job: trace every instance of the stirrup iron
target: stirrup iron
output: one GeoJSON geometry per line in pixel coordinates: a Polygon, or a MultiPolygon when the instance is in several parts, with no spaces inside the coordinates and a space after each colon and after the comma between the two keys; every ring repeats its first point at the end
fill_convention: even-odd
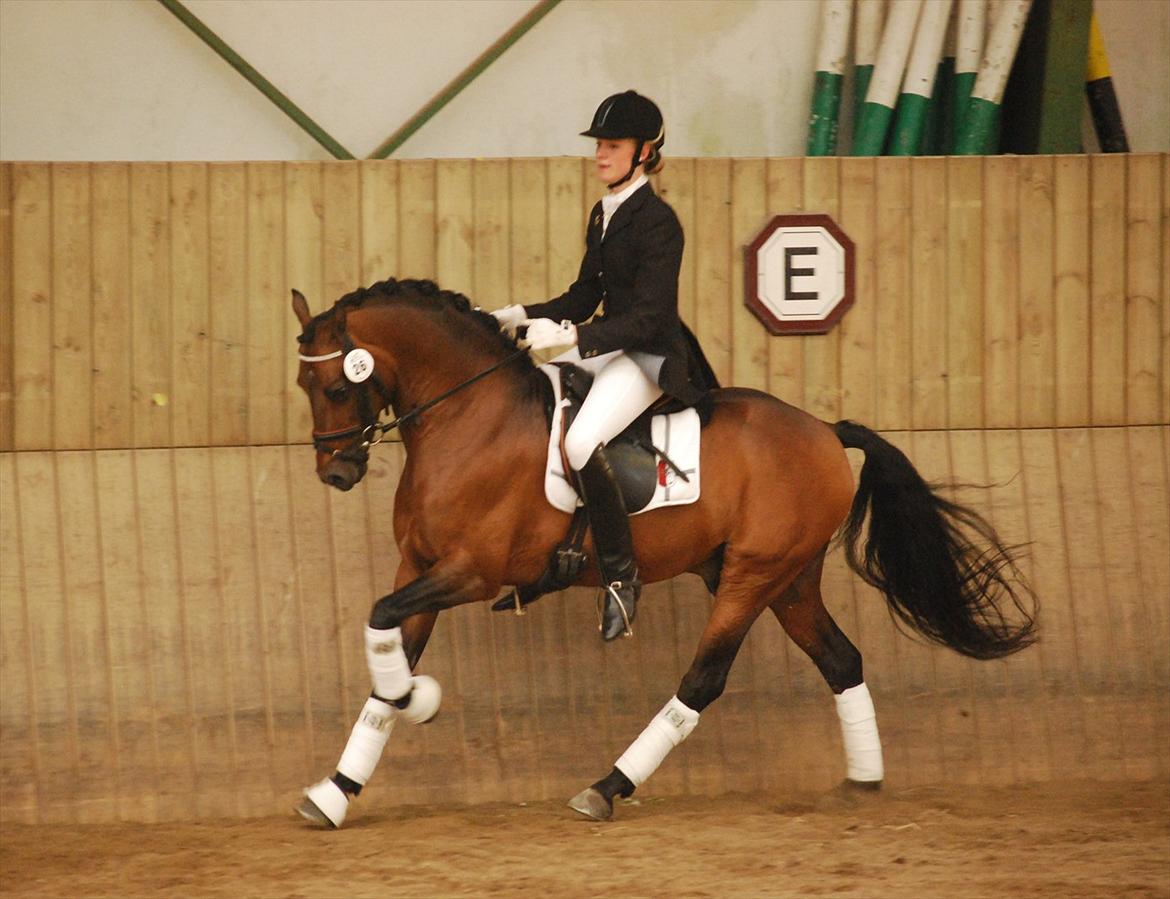
{"type": "Polygon", "coordinates": [[[604,617],[606,598],[612,597],[622,618],[624,630],[622,636],[628,638],[633,636],[632,626],[627,608],[622,600],[619,592],[625,585],[620,581],[614,581],[598,592],[596,601],[598,621],[598,632],[604,632],[604,617]]]}

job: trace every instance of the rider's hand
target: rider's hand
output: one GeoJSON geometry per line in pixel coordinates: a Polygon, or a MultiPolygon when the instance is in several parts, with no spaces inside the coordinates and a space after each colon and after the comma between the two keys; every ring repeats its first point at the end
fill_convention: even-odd
{"type": "Polygon", "coordinates": [[[515,333],[517,327],[526,320],[526,313],[523,306],[518,304],[513,304],[494,311],[490,313],[497,321],[501,330],[511,335],[515,333]]]}
{"type": "Polygon", "coordinates": [[[527,337],[520,343],[532,350],[543,350],[556,347],[577,345],[577,328],[571,321],[566,320],[558,323],[551,320],[543,319],[527,319],[520,323],[527,326],[527,337]]]}

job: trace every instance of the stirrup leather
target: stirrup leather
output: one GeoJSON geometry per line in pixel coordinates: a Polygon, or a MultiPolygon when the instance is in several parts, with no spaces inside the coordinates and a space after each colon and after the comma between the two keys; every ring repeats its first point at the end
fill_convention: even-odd
{"type": "Polygon", "coordinates": [[[624,629],[622,636],[629,638],[633,636],[629,613],[620,595],[620,591],[625,585],[620,581],[614,581],[598,592],[596,601],[598,621],[598,632],[604,631],[604,622],[605,602],[607,598],[612,596],[622,618],[624,629]]]}

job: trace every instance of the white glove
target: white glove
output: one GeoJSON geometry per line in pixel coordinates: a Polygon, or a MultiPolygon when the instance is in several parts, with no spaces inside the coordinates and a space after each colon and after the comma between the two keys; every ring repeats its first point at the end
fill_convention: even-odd
{"type": "Polygon", "coordinates": [[[494,311],[490,313],[497,321],[501,330],[511,335],[515,333],[517,327],[526,320],[526,313],[523,306],[518,304],[513,304],[494,311]]]}
{"type": "Polygon", "coordinates": [[[527,336],[521,343],[528,348],[534,350],[543,350],[555,347],[577,345],[577,328],[572,322],[567,320],[557,323],[549,319],[527,319],[520,324],[527,325],[527,336]]]}

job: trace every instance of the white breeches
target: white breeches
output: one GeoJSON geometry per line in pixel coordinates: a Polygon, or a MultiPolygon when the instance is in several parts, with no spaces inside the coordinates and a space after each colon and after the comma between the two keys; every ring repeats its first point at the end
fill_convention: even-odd
{"type": "Polygon", "coordinates": [[[652,376],[662,364],[661,357],[640,353],[628,354],[620,350],[582,360],[575,347],[551,361],[558,362],[571,362],[594,375],[592,386],[565,439],[564,449],[570,465],[575,470],[580,470],[598,446],[616,437],[664,393],[652,376]]]}

